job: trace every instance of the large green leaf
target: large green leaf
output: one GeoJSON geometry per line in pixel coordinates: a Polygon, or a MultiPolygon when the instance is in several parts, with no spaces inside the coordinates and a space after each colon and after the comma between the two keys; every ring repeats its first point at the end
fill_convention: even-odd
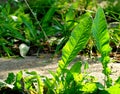
{"type": "Polygon", "coordinates": [[[83,49],[87,43],[91,33],[92,17],[91,19],[90,15],[86,14],[82,16],[79,23],[76,27],[72,32],[70,37],[68,41],[62,50],[62,60],[60,62],[60,68],[64,68],[75,58],[79,51],[83,49]]]}
{"type": "Polygon", "coordinates": [[[109,34],[107,28],[107,24],[104,13],[102,8],[99,7],[96,13],[96,15],[93,21],[92,30],[93,35],[95,42],[96,45],[99,52],[100,52],[101,56],[101,60],[103,68],[103,72],[106,76],[107,77],[105,81],[106,81],[107,88],[108,87],[112,85],[112,80],[109,75],[111,74],[111,71],[109,67],[108,68],[108,64],[110,60],[109,53],[110,55],[111,48],[109,44],[109,40],[110,40],[109,34]]]}
{"type": "Polygon", "coordinates": [[[109,34],[107,28],[107,24],[104,13],[102,8],[98,8],[98,12],[97,10],[96,15],[93,21],[92,30],[93,36],[98,50],[101,54],[106,56],[107,55],[110,53],[111,49],[109,45],[109,38],[110,40],[109,34]]]}

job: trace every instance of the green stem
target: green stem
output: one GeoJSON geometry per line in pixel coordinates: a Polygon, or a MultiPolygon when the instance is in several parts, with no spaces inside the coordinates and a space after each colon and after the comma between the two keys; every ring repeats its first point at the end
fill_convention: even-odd
{"type": "Polygon", "coordinates": [[[103,58],[102,63],[103,68],[103,72],[105,76],[105,84],[108,88],[109,87],[112,85],[112,80],[110,76],[111,72],[111,70],[108,66],[109,60],[108,61],[104,61],[104,59],[107,57],[101,57],[103,58]]]}

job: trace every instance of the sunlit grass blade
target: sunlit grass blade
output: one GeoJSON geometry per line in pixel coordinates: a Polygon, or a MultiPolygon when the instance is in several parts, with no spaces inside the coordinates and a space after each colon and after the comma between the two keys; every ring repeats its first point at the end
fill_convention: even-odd
{"type": "Polygon", "coordinates": [[[32,23],[27,17],[21,16],[21,18],[23,22],[26,26],[28,29],[28,31],[26,30],[28,36],[29,36],[34,40],[35,40],[37,35],[37,31],[35,31],[35,29],[32,23]]]}
{"type": "Polygon", "coordinates": [[[56,5],[55,7],[53,3],[53,6],[49,9],[45,15],[42,20],[42,26],[45,27],[46,27],[46,24],[47,26],[49,21],[50,21],[54,14],[56,10],[56,5]]]}
{"type": "Polygon", "coordinates": [[[9,32],[11,37],[13,37],[17,39],[25,41],[25,39],[22,35],[17,29],[18,28],[16,28],[9,24],[5,23],[3,26],[4,28],[9,30],[11,32],[9,32]]]}

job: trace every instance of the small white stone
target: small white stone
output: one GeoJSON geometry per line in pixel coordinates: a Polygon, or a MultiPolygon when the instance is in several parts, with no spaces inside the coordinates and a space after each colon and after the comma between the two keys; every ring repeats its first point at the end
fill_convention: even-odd
{"type": "Polygon", "coordinates": [[[23,43],[19,45],[20,55],[23,57],[25,57],[28,52],[30,48],[30,47],[23,43]]]}

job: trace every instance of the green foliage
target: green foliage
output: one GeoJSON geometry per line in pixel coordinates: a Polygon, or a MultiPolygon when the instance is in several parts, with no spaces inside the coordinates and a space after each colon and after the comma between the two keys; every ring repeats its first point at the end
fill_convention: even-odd
{"type": "MultiPolygon", "coordinates": [[[[12,53],[11,49],[9,47],[13,46],[16,40],[21,42],[25,42],[29,44],[31,43],[35,45],[40,46],[41,42],[40,40],[46,40],[44,39],[46,36],[50,36],[55,34],[59,32],[64,36],[60,37],[60,42],[57,49],[58,50],[63,46],[64,46],[62,50],[62,57],[60,61],[59,62],[58,67],[56,72],[49,71],[52,76],[54,77],[50,78],[46,77],[42,80],[40,75],[39,75],[35,72],[21,71],[16,74],[10,73],[5,81],[0,81],[0,88],[3,87],[8,87],[14,90],[18,90],[26,94],[82,94],[110,94],[117,93],[120,89],[119,90],[120,84],[120,78],[118,78],[114,84],[112,80],[110,77],[111,70],[108,66],[108,64],[110,60],[109,53],[110,55],[111,48],[109,44],[110,38],[109,33],[107,28],[107,24],[104,13],[103,9],[99,7],[95,15],[95,18],[92,20],[91,14],[87,12],[83,15],[81,15],[83,13],[87,10],[84,9],[89,9],[89,4],[91,4],[92,3],[88,0],[81,0],[81,2],[78,0],[75,2],[68,1],[64,0],[59,0],[59,2],[52,1],[55,2],[51,4],[52,0],[47,0],[50,2],[49,3],[44,0],[37,0],[37,2],[41,2],[41,5],[49,5],[49,6],[48,10],[44,12],[44,16],[41,17],[40,23],[39,24],[38,18],[38,11],[36,12],[37,16],[33,14],[35,20],[34,20],[30,18],[31,16],[25,13],[23,8],[19,2],[19,9],[14,12],[15,13],[11,12],[10,4],[8,2],[5,6],[1,6],[4,8],[1,10],[0,19],[1,17],[0,24],[0,47],[1,45],[0,52],[2,48],[5,51],[9,57],[12,53]],[[85,71],[82,73],[81,71],[83,62],[79,61],[73,64],[71,68],[69,69],[68,70],[68,66],[76,56],[79,52],[85,48],[89,40],[89,39],[93,40],[101,56],[101,61],[103,68],[103,74],[104,72],[106,79],[105,80],[105,84],[104,86],[100,83],[96,81],[95,77],[89,75],[86,71],[89,68],[88,63],[85,63],[84,68],[85,71]],[[86,6],[80,7],[84,10],[79,11],[78,7],[80,6],[78,5],[85,5],[86,6]],[[34,21],[38,21],[36,22],[34,24],[34,21]],[[80,11],[81,14],[78,14],[80,11]]],[[[117,31],[116,37],[119,41],[119,34],[117,31]]],[[[34,13],[31,9],[32,8],[29,8],[32,13],[34,13]]],[[[43,11],[46,9],[44,6],[43,11]]]]}
{"type": "Polygon", "coordinates": [[[37,41],[38,40],[37,33],[37,32],[34,27],[31,21],[30,21],[29,17],[25,16],[27,17],[24,16],[21,16],[22,21],[25,25],[26,26],[25,31],[25,37],[30,41],[33,43],[37,41]]]}
{"type": "Polygon", "coordinates": [[[14,82],[15,78],[15,77],[14,73],[9,73],[7,79],[5,81],[6,83],[11,84],[14,82]]]}
{"type": "MultiPolygon", "coordinates": [[[[72,61],[79,51],[79,50],[83,49],[90,36],[90,31],[88,37],[84,37],[84,32],[91,30],[91,27],[88,26],[92,23],[92,21],[90,22],[90,18],[89,21],[88,21],[87,17],[89,18],[89,15],[85,16],[84,15],[80,21],[81,24],[79,25],[82,26],[78,29],[75,29],[78,28],[79,24],[78,24],[71,34],[71,35],[68,41],[64,47],[63,46],[62,54],[62,58],[60,62],[59,60],[59,66],[57,70],[57,74],[56,74],[52,72],[50,73],[52,74],[54,79],[52,80],[51,84],[52,84],[51,88],[56,88],[56,92],[55,90],[54,92],[65,94],[72,94],[73,92],[76,94],[80,93],[83,94],[92,93],[96,93],[98,92],[102,94],[103,93],[108,94],[108,92],[112,93],[111,89],[109,87],[111,87],[112,83],[112,80],[109,75],[111,70],[109,69],[107,65],[108,65],[110,59],[109,56],[111,49],[109,45],[109,35],[108,33],[106,20],[102,8],[98,8],[97,12],[93,21],[92,29],[92,32],[94,40],[98,50],[101,55],[101,60],[103,67],[103,72],[107,78],[106,83],[107,88],[108,86],[108,90],[103,86],[99,83],[96,83],[94,79],[94,78],[95,77],[82,75],[80,71],[74,70],[74,68],[78,69],[79,70],[81,69],[81,65],[79,65],[79,62],[74,65],[73,66],[70,70],[68,69],[67,68],[68,64],[72,61]],[[86,26],[85,24],[85,20],[90,23],[86,23],[86,26]],[[81,30],[80,32],[79,34],[79,30],[81,30]],[[84,42],[84,38],[86,39],[84,42]],[[87,26],[87,30],[86,28],[87,26]],[[81,29],[82,27],[82,31],[81,29]],[[74,40],[75,38],[75,42],[74,40]],[[80,41],[81,40],[83,41],[80,41]]],[[[85,65],[85,70],[87,67],[87,65],[85,65]]],[[[50,84],[50,81],[47,82],[50,84]]]]}
{"type": "Polygon", "coordinates": [[[17,19],[17,17],[13,15],[10,15],[10,9],[11,11],[10,4],[8,3],[4,6],[2,6],[2,9],[0,15],[1,20],[0,21],[0,43],[1,49],[0,47],[1,51],[0,49],[1,52],[3,48],[3,52],[0,53],[3,53],[5,51],[6,52],[8,56],[13,55],[11,48],[12,48],[15,41],[16,40],[26,41],[25,40],[25,39],[22,35],[22,33],[17,29],[19,29],[18,26],[17,21],[15,24],[15,22],[17,19]]]}
{"type": "Polygon", "coordinates": [[[8,87],[14,90],[18,90],[19,91],[24,93],[22,94],[34,94],[32,93],[37,94],[43,94],[43,83],[40,76],[35,72],[34,71],[32,72],[25,71],[21,71],[16,74],[16,75],[12,73],[9,74],[7,79],[4,81],[6,82],[2,81],[0,83],[2,84],[0,86],[3,86],[1,88],[6,86],[7,87],[8,87]],[[37,84],[37,87],[33,85],[36,84],[37,84]],[[28,76],[25,76],[26,75],[28,76]]]}
{"type": "Polygon", "coordinates": [[[95,43],[99,52],[100,52],[101,56],[101,60],[103,67],[104,71],[103,69],[103,73],[107,76],[107,83],[106,83],[108,87],[110,86],[112,81],[111,80],[110,76],[109,76],[111,72],[111,70],[107,67],[109,66],[107,66],[110,60],[109,53],[110,55],[111,48],[109,44],[110,39],[107,27],[107,25],[104,13],[102,9],[103,8],[98,8],[97,13],[96,11],[96,15],[93,21],[92,30],[93,35],[95,43]]]}
{"type": "Polygon", "coordinates": [[[107,0],[107,4],[106,7],[103,8],[105,9],[107,16],[108,14],[110,18],[111,16],[111,18],[116,20],[119,19],[120,19],[120,17],[117,18],[117,15],[120,15],[119,13],[120,11],[119,6],[120,8],[120,1],[118,0],[117,1],[111,0],[107,0]]]}
{"type": "Polygon", "coordinates": [[[116,57],[117,53],[119,53],[120,43],[120,32],[119,28],[120,28],[119,22],[113,22],[109,24],[110,40],[111,42],[111,47],[113,48],[112,51],[116,53],[116,55],[115,55],[116,57]]]}
{"type": "Polygon", "coordinates": [[[51,7],[47,12],[43,18],[42,21],[42,27],[45,28],[43,27],[48,27],[48,25],[50,21],[54,14],[57,7],[54,5],[52,6],[51,7]]]}
{"type": "Polygon", "coordinates": [[[109,27],[110,37],[111,45],[113,49],[112,51],[118,53],[119,53],[120,42],[119,41],[120,38],[118,37],[120,37],[119,32],[120,32],[119,28],[120,16],[120,8],[119,10],[120,5],[120,1],[118,0],[117,1],[113,0],[107,0],[106,2],[106,6],[102,7],[104,8],[105,14],[107,18],[108,24],[109,22],[109,27]],[[116,46],[116,50],[115,48],[116,46]]]}
{"type": "Polygon", "coordinates": [[[92,23],[92,20],[90,16],[86,14],[87,15],[85,15],[81,18],[79,23],[72,32],[70,37],[68,41],[62,50],[62,61],[61,59],[59,67],[62,69],[64,69],[75,57],[78,53],[78,52],[84,48],[87,43],[91,33],[90,31],[92,23]]]}
{"type": "Polygon", "coordinates": [[[118,93],[120,90],[120,84],[114,84],[116,85],[112,86],[109,88],[107,90],[109,94],[118,94],[118,93]]]}
{"type": "Polygon", "coordinates": [[[1,30],[0,35],[0,42],[1,40],[0,45],[1,46],[0,49],[1,55],[6,53],[8,55],[6,56],[14,55],[14,47],[16,44],[16,48],[17,52],[19,51],[18,47],[21,43],[25,43],[30,46],[30,44],[34,44],[31,46],[37,45],[35,46],[39,46],[41,45],[40,42],[41,39],[44,34],[42,36],[39,29],[38,31],[31,20],[30,15],[25,13],[24,10],[25,12],[24,6],[22,6],[21,2],[17,2],[18,6],[17,5],[18,9],[16,9],[13,13],[12,9],[14,9],[15,6],[12,7],[14,8],[11,8],[11,5],[15,3],[12,1],[8,1],[10,2],[6,2],[4,6],[1,6],[2,8],[0,15],[1,20],[0,21],[0,32],[1,30]]]}
{"type": "MultiPolygon", "coordinates": [[[[47,41],[50,45],[48,46],[56,46],[53,48],[56,48],[56,53],[63,47],[68,40],[70,35],[72,31],[76,26],[78,23],[79,25],[79,17],[83,14],[88,11],[93,12],[93,10],[95,10],[97,5],[97,1],[91,0],[92,1],[86,0],[77,0],[73,1],[67,0],[57,0],[59,1],[53,0],[49,0],[45,1],[41,0],[36,0],[34,3],[34,0],[28,0],[28,3],[24,2],[27,0],[21,1],[9,0],[9,1],[4,4],[6,5],[1,5],[0,12],[1,10],[1,18],[0,22],[2,23],[1,31],[5,31],[2,33],[6,33],[7,31],[7,36],[6,35],[4,39],[4,34],[1,35],[3,36],[1,39],[1,55],[5,53],[9,56],[12,55],[14,55],[14,45],[16,45],[16,42],[15,42],[17,39],[17,45],[18,45],[24,42],[33,47],[34,46],[38,46],[36,47],[41,48],[42,44],[47,41]],[[51,43],[49,43],[49,37],[52,37],[55,36],[57,41],[51,45],[51,43]],[[11,31],[15,31],[13,32],[9,32],[7,30],[11,31]],[[9,37],[10,36],[9,40],[8,38],[7,40],[6,37],[9,37]],[[2,53],[2,49],[4,50],[2,53]],[[9,36],[8,36],[8,32],[9,34],[9,36]]],[[[117,21],[119,21],[119,13],[116,12],[119,5],[119,1],[115,3],[115,1],[110,1],[105,1],[109,3],[106,9],[106,6],[105,9],[105,13],[108,18],[113,19],[117,21]],[[111,7],[115,7],[116,6],[114,5],[117,5],[115,9],[111,7]],[[112,14],[114,15],[109,15],[109,13],[112,14]]],[[[118,39],[119,36],[118,31],[119,33],[119,27],[112,32],[111,37],[112,41],[114,40],[117,46],[119,46],[118,39]],[[116,41],[117,38],[117,43],[116,41]]],[[[90,49],[87,47],[86,47],[86,48],[90,49]]],[[[89,48],[92,49],[92,47],[89,48]]]]}
{"type": "Polygon", "coordinates": [[[16,80],[14,84],[14,88],[20,90],[22,90],[22,85],[25,83],[22,82],[23,78],[22,79],[23,72],[21,71],[19,72],[18,72],[16,76],[16,80]]]}

